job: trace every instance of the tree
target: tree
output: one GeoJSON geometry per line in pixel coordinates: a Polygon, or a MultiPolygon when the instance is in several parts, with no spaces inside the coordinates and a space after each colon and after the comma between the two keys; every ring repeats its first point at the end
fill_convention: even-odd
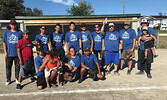
{"type": "Polygon", "coordinates": [[[42,10],[38,10],[37,8],[34,8],[33,11],[34,16],[39,16],[43,15],[43,14],[42,10]]]}
{"type": "Polygon", "coordinates": [[[32,12],[31,8],[26,8],[25,13],[26,16],[34,16],[33,12],[32,12]]]}
{"type": "Polygon", "coordinates": [[[14,16],[21,16],[25,15],[25,8],[23,4],[24,2],[24,0],[0,0],[0,19],[11,19],[16,17],[14,16]]]}
{"type": "Polygon", "coordinates": [[[90,15],[94,14],[94,10],[91,5],[92,4],[85,2],[87,1],[81,1],[76,5],[72,4],[74,5],[70,6],[72,7],[67,9],[67,13],[71,15],[78,16],[90,15]]]}

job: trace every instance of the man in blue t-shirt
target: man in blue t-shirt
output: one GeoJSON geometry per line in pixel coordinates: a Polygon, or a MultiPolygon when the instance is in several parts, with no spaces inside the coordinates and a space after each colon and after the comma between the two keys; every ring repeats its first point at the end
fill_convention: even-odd
{"type": "Polygon", "coordinates": [[[82,52],[81,47],[82,49],[82,43],[81,36],[80,32],[75,30],[75,23],[74,22],[70,22],[69,26],[70,30],[70,31],[66,33],[65,37],[66,47],[67,53],[69,53],[69,49],[72,45],[74,47],[77,53],[80,52],[81,53],[82,52]]]}
{"type": "MultiPolygon", "coordinates": [[[[128,53],[130,52],[134,53],[136,42],[136,34],[135,30],[131,29],[129,23],[125,23],[124,25],[124,29],[121,29],[120,32],[121,38],[123,41],[123,47],[121,51],[121,58],[120,56],[121,62],[120,69],[122,70],[123,69],[124,61],[125,60],[128,53]]],[[[127,74],[130,74],[131,73],[132,59],[130,60],[128,60],[128,69],[127,74]]]]}
{"type": "Polygon", "coordinates": [[[84,50],[84,55],[82,55],[81,60],[81,67],[82,67],[80,71],[80,77],[81,77],[78,82],[78,83],[82,83],[83,79],[83,76],[86,71],[88,71],[89,74],[93,74],[93,77],[90,78],[95,79],[96,77],[96,73],[97,75],[97,77],[101,79],[103,78],[103,76],[101,72],[97,58],[95,55],[96,54],[92,54],[89,48],[90,47],[86,47],[84,50]],[[91,70],[93,71],[90,71],[91,70]]]}
{"type": "MultiPolygon", "coordinates": [[[[151,68],[151,63],[153,63],[153,55],[151,51],[150,52],[150,48],[148,48],[147,58],[146,60],[144,59],[145,55],[144,41],[147,40],[152,40],[152,41],[154,45],[154,39],[151,37],[142,36],[140,43],[140,46],[138,50],[138,60],[139,64],[141,67],[140,71],[137,73],[135,74],[140,75],[144,74],[144,68],[146,63],[147,67],[147,76],[148,78],[152,78],[152,76],[150,72],[151,68]]],[[[141,28],[138,32],[137,39],[138,41],[138,39],[142,34],[142,28],[144,27],[148,27],[147,30],[148,28],[148,33],[151,34],[155,39],[157,36],[155,30],[153,28],[149,27],[149,23],[147,19],[143,18],[145,19],[141,19],[141,28]]]]}
{"type": "Polygon", "coordinates": [[[102,35],[100,30],[100,26],[96,24],[94,28],[96,29],[94,30],[96,31],[92,32],[93,44],[93,51],[99,61],[101,57],[102,59],[101,64],[102,68],[104,65],[104,61],[105,63],[104,58],[102,53],[104,52],[104,46],[101,45],[104,44],[104,40],[103,35],[102,35]],[[99,53],[101,55],[102,56],[98,57],[99,53]]]}
{"type": "Polygon", "coordinates": [[[81,24],[81,28],[82,32],[81,30],[82,42],[82,50],[84,50],[84,48],[89,47],[91,52],[93,51],[93,39],[91,34],[89,30],[88,32],[86,29],[86,24],[84,23],[81,24]],[[91,44],[90,42],[91,40],[91,44]]]}
{"type": "Polygon", "coordinates": [[[64,37],[65,39],[64,35],[65,34],[60,31],[61,29],[61,25],[60,24],[56,24],[55,28],[55,32],[53,32],[50,36],[50,40],[52,43],[52,47],[50,48],[57,50],[58,50],[60,59],[62,62],[65,56],[64,45],[63,41],[64,43],[64,37]]]}
{"type": "Polygon", "coordinates": [[[105,31],[104,33],[105,20],[103,23],[102,29],[101,27],[101,31],[104,36],[104,43],[105,51],[104,55],[105,59],[105,63],[107,66],[106,71],[109,72],[110,70],[110,65],[113,61],[114,65],[114,74],[118,74],[119,76],[118,69],[117,70],[119,63],[119,43],[121,43],[120,49],[122,49],[123,42],[124,41],[120,40],[120,34],[119,32],[114,30],[115,25],[113,24],[115,23],[109,23],[108,28],[109,26],[109,31],[105,31]]]}
{"type": "Polygon", "coordinates": [[[40,29],[40,33],[36,35],[35,40],[35,44],[38,45],[36,44],[41,44],[42,45],[44,49],[44,53],[46,54],[49,49],[50,46],[51,48],[51,42],[49,41],[50,37],[49,35],[45,33],[45,28],[46,30],[45,26],[41,26],[40,29]],[[49,42],[49,46],[48,48],[48,44],[49,42]]]}
{"type": "Polygon", "coordinates": [[[16,49],[18,41],[23,38],[23,34],[22,31],[18,30],[17,23],[15,20],[11,20],[9,26],[10,28],[5,31],[3,35],[3,46],[4,54],[6,61],[6,80],[7,78],[5,85],[9,85],[11,82],[11,73],[13,62],[14,60],[15,66],[15,74],[16,82],[17,84],[17,80],[19,76],[20,67],[19,63],[19,59],[17,53],[17,47],[16,49]]]}
{"type": "Polygon", "coordinates": [[[35,59],[35,64],[37,71],[37,75],[36,73],[37,77],[37,89],[41,90],[42,89],[45,87],[46,87],[46,83],[44,73],[44,69],[41,70],[40,66],[42,66],[45,56],[44,55],[44,50],[42,45],[38,45],[36,46],[37,54],[38,54],[36,58],[35,59]]]}

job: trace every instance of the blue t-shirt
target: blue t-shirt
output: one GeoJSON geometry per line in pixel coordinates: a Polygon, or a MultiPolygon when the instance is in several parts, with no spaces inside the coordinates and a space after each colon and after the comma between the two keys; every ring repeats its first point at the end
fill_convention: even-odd
{"type": "Polygon", "coordinates": [[[45,53],[49,50],[48,45],[50,37],[48,34],[46,34],[43,36],[42,36],[39,34],[37,34],[35,39],[39,44],[43,45],[44,51],[45,53]]]}
{"type": "Polygon", "coordinates": [[[68,41],[68,48],[71,48],[69,47],[74,46],[76,51],[80,50],[79,49],[79,39],[81,39],[81,35],[79,31],[73,31],[75,32],[70,32],[66,33],[65,40],[67,43],[68,41]]]}
{"type": "Polygon", "coordinates": [[[18,56],[17,53],[17,44],[19,40],[23,38],[23,34],[22,31],[11,32],[10,30],[6,30],[3,35],[3,42],[6,43],[6,46],[8,57],[13,57],[18,56]]]}
{"type": "Polygon", "coordinates": [[[95,54],[90,54],[89,58],[87,58],[85,54],[83,55],[82,55],[81,59],[81,63],[82,63],[91,69],[97,69],[96,64],[98,62],[97,58],[95,54]]]}
{"type": "Polygon", "coordinates": [[[38,72],[37,73],[37,77],[41,75],[44,75],[44,70],[40,72],[39,73],[39,68],[43,63],[44,57],[40,57],[38,54],[37,57],[35,59],[35,64],[38,72]]]}
{"type": "Polygon", "coordinates": [[[135,30],[134,30],[130,28],[128,30],[124,29],[120,30],[121,40],[123,40],[123,49],[132,49],[133,47],[133,38],[134,40],[136,38],[136,34],[135,30]]]}
{"type": "Polygon", "coordinates": [[[68,60],[67,55],[66,55],[63,61],[65,63],[66,63],[70,64],[73,68],[77,67],[77,69],[80,65],[80,58],[77,54],[75,57],[76,58],[70,58],[70,60],[68,60]]]}
{"type": "Polygon", "coordinates": [[[113,32],[109,31],[106,31],[105,34],[104,38],[104,42],[105,50],[118,51],[119,51],[119,45],[120,37],[120,33],[117,31],[111,31],[113,32]]]}
{"type": "Polygon", "coordinates": [[[87,31],[84,33],[81,32],[82,36],[82,47],[83,51],[86,47],[89,47],[90,49],[91,46],[89,42],[89,40],[92,40],[93,39],[91,34],[90,31],[87,31]]]}
{"type": "Polygon", "coordinates": [[[50,38],[54,44],[53,44],[56,49],[58,50],[62,49],[62,47],[64,39],[65,38],[63,33],[57,33],[53,32],[50,36],[50,38]]]}
{"type": "Polygon", "coordinates": [[[101,33],[97,33],[95,30],[93,33],[92,31],[92,36],[94,43],[94,50],[102,50],[102,45],[103,35],[101,33]]]}
{"type": "MultiPolygon", "coordinates": [[[[154,35],[152,36],[156,36],[157,37],[156,33],[154,29],[150,27],[148,27],[148,33],[154,35]]],[[[140,48],[141,50],[145,50],[144,47],[144,41],[140,41],[140,48]]],[[[139,30],[137,37],[138,39],[142,34],[142,30],[139,30]]],[[[150,48],[148,48],[148,51],[150,51],[150,48]]],[[[154,43],[154,40],[151,41],[154,43]]]]}

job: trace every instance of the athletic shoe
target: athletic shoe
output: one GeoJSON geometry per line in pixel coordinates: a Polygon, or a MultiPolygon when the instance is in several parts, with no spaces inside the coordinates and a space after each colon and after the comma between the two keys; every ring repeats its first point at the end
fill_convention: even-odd
{"type": "Polygon", "coordinates": [[[17,84],[16,86],[16,90],[21,90],[21,84],[17,84]]]}
{"type": "Polygon", "coordinates": [[[154,58],[158,57],[158,55],[154,55],[154,58]]]}
{"type": "Polygon", "coordinates": [[[37,79],[35,77],[31,77],[30,80],[30,82],[33,82],[37,79]]]}
{"type": "Polygon", "coordinates": [[[151,74],[147,74],[148,79],[149,78],[152,78],[151,74]]]}
{"type": "Polygon", "coordinates": [[[10,84],[11,82],[12,81],[7,81],[5,84],[6,86],[10,84]]]}
{"type": "Polygon", "coordinates": [[[147,59],[147,56],[145,56],[144,59],[147,59]]]}
{"type": "Polygon", "coordinates": [[[139,71],[141,72],[136,73],[136,75],[143,75],[144,73],[144,71],[139,71]]]}
{"type": "Polygon", "coordinates": [[[119,71],[114,71],[115,76],[116,75],[121,75],[117,72],[119,71]]]}
{"type": "Polygon", "coordinates": [[[81,79],[79,79],[78,83],[82,83],[83,81],[82,77],[81,79]]]}
{"type": "Polygon", "coordinates": [[[130,75],[131,73],[131,71],[129,69],[127,72],[127,75],[130,75]]]}

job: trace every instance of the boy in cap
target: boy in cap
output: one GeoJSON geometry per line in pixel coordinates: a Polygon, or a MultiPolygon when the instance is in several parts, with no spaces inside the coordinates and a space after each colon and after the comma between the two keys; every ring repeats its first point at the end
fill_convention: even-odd
{"type": "MultiPolygon", "coordinates": [[[[151,48],[151,50],[153,54],[153,55],[155,59],[158,55],[155,54],[154,46],[151,38],[151,41],[149,38],[148,40],[144,40],[145,56],[145,59],[147,59],[147,56],[148,48],[151,48]]],[[[138,45],[140,48],[140,44],[141,38],[142,36],[151,37],[153,38],[155,42],[157,41],[155,37],[153,37],[153,35],[149,33],[148,32],[148,26],[147,28],[146,26],[142,28],[142,34],[138,39],[138,45]]]]}
{"type": "Polygon", "coordinates": [[[21,85],[22,77],[26,74],[24,73],[28,74],[31,74],[31,81],[34,81],[34,69],[35,69],[34,65],[33,50],[32,52],[33,45],[31,41],[29,39],[30,33],[29,31],[25,31],[24,33],[23,31],[23,39],[19,40],[17,46],[17,51],[19,59],[20,69],[18,81],[18,83],[16,87],[16,89],[20,89],[22,88],[21,85]]]}
{"type": "Polygon", "coordinates": [[[37,71],[37,75],[36,73],[37,77],[37,89],[41,90],[42,89],[45,87],[46,87],[46,83],[44,73],[44,69],[40,68],[42,65],[45,57],[44,50],[42,45],[38,45],[36,46],[37,54],[38,54],[36,58],[35,59],[35,63],[37,71]]]}
{"type": "Polygon", "coordinates": [[[82,55],[81,60],[81,67],[82,67],[80,71],[80,75],[81,77],[78,82],[79,83],[81,83],[83,80],[83,76],[86,71],[88,71],[89,74],[92,79],[95,79],[96,78],[96,74],[98,78],[102,79],[103,77],[103,76],[100,69],[98,61],[95,55],[96,54],[92,54],[89,48],[90,47],[86,47],[84,50],[84,55],[82,55]]]}

